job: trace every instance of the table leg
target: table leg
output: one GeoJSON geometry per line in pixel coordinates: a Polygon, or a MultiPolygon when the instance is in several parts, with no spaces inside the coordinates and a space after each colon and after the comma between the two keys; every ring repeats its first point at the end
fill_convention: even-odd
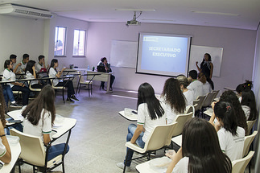
{"type": "Polygon", "coordinates": [[[106,93],[110,93],[110,77],[111,79],[110,75],[106,75],[108,76],[107,83],[107,89],[106,93]]]}

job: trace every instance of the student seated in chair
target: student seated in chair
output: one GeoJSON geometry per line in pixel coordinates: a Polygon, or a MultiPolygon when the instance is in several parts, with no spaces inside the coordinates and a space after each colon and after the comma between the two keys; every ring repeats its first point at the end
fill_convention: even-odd
{"type": "Polygon", "coordinates": [[[221,150],[219,143],[217,134],[213,126],[205,120],[198,118],[193,118],[186,122],[183,130],[182,137],[182,146],[177,153],[171,155],[167,153],[166,156],[171,157],[172,161],[168,167],[166,173],[210,173],[232,173],[232,165],[230,160],[221,150]]]}
{"type": "MultiPolygon", "coordinates": [[[[35,100],[28,105],[24,110],[21,115],[25,118],[23,126],[24,126],[23,132],[31,135],[41,137],[45,146],[50,142],[51,142],[51,137],[50,135],[52,130],[52,126],[55,119],[55,104],[54,106],[55,94],[54,90],[50,85],[46,85],[41,91],[35,100]]],[[[65,143],[61,143],[61,144],[52,145],[48,151],[48,157],[47,159],[48,161],[63,153],[65,147],[65,143]]],[[[69,150],[69,147],[68,145],[66,152],[66,154],[69,150]]]]}
{"type": "Polygon", "coordinates": [[[165,112],[167,119],[167,124],[172,124],[174,121],[175,123],[176,116],[179,114],[183,114],[186,108],[186,101],[185,97],[182,92],[180,88],[180,85],[177,79],[172,78],[168,78],[170,79],[167,79],[164,85],[163,91],[160,98],[160,101],[165,103],[166,107],[165,112]]]}
{"type": "MultiPolygon", "coordinates": [[[[98,64],[97,67],[97,71],[100,72],[105,72],[107,73],[112,72],[111,67],[110,69],[110,65],[107,61],[106,57],[102,57],[104,58],[101,58],[101,60],[98,64]]],[[[113,83],[115,79],[115,76],[111,74],[110,77],[110,91],[114,90],[112,88],[113,83]]],[[[100,90],[101,89],[105,90],[104,87],[105,82],[102,81],[100,86],[100,90]]]]}
{"type": "MultiPolygon", "coordinates": [[[[137,120],[137,126],[134,124],[130,124],[128,128],[127,141],[127,142],[136,143],[139,147],[144,148],[147,139],[155,127],[161,125],[166,125],[165,104],[159,101],[155,96],[154,90],[152,86],[151,85],[147,83],[142,83],[144,84],[141,84],[138,90],[138,101],[137,105],[138,109],[137,120]]],[[[133,155],[134,151],[128,148],[127,149],[127,157],[124,162],[117,163],[117,166],[122,169],[124,169],[124,165],[126,164],[126,172],[130,171],[131,160],[133,155]]]]}
{"type": "Polygon", "coordinates": [[[4,128],[6,123],[5,116],[5,106],[3,94],[2,90],[2,86],[0,84],[0,160],[5,163],[8,164],[11,160],[11,152],[10,147],[5,134],[4,128]]]}
{"type": "Polygon", "coordinates": [[[13,54],[11,54],[10,57],[10,61],[12,61],[13,65],[13,69],[14,67],[13,72],[16,73],[19,66],[16,64],[16,60],[17,56],[13,54]]]}
{"type": "Polygon", "coordinates": [[[203,88],[202,90],[203,83],[198,80],[197,79],[197,72],[196,70],[192,70],[189,72],[189,76],[188,80],[192,83],[190,83],[187,88],[188,89],[194,92],[194,99],[196,100],[198,96],[203,96],[203,88]]]}
{"type": "MultiPolygon", "coordinates": [[[[29,55],[28,54],[24,54],[23,57],[23,59],[21,63],[17,64],[17,65],[19,69],[15,72],[19,73],[24,72],[26,67],[29,60],[29,55]]],[[[16,66],[15,69],[17,68],[16,66]]]]}
{"type": "Polygon", "coordinates": [[[193,104],[194,99],[195,100],[194,96],[194,92],[192,90],[188,90],[187,87],[189,84],[187,77],[183,75],[179,75],[178,77],[177,75],[177,79],[179,82],[181,91],[182,91],[186,99],[186,106],[194,105],[193,104]]]}

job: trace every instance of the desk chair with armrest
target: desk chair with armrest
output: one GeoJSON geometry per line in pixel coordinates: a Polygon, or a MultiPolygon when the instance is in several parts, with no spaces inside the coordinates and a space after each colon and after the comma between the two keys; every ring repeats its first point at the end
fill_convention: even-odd
{"type": "Polygon", "coordinates": [[[85,80],[85,76],[88,76],[88,74],[80,74],[78,83],[77,88],[77,93],[81,93],[80,92],[81,85],[86,85],[87,87],[87,89],[89,93],[89,98],[91,93],[92,96],[92,87],[93,79],[95,76],[94,74],[93,76],[90,80],[86,79],[85,80]]]}
{"type": "Polygon", "coordinates": [[[247,121],[248,129],[248,134],[245,135],[249,135],[250,134],[253,127],[256,121],[257,120],[252,120],[254,121],[247,121]]]}
{"type": "MultiPolygon", "coordinates": [[[[171,142],[171,133],[174,129],[177,123],[174,123],[170,125],[161,126],[157,126],[151,133],[151,134],[145,144],[144,148],[140,148],[137,144],[132,144],[131,142],[127,142],[125,145],[125,146],[134,151],[142,154],[147,154],[148,161],[149,159],[150,161],[150,156],[151,152],[158,150],[166,146],[169,146],[171,142]]],[[[147,155],[144,155],[144,156],[132,159],[133,160],[135,160],[146,156],[147,155]]],[[[125,173],[126,165],[126,163],[123,172],[124,173],[125,173]]],[[[126,160],[126,161],[127,162],[129,160],[126,160]]],[[[127,156],[125,157],[127,158],[127,156]]],[[[128,155],[128,152],[127,153],[128,155]]]]}
{"type": "Polygon", "coordinates": [[[52,88],[55,90],[62,90],[63,102],[65,103],[64,93],[65,91],[65,86],[55,86],[53,85],[53,81],[54,79],[49,80],[51,81],[52,88]]]}
{"type": "MultiPolygon", "coordinates": [[[[36,171],[35,167],[39,167],[43,168],[44,172],[45,173],[52,170],[60,165],[62,165],[63,173],[65,173],[64,160],[64,158],[68,144],[68,139],[67,141],[64,150],[63,154],[57,156],[51,160],[47,161],[48,152],[50,145],[51,147],[51,141],[48,145],[46,151],[45,151],[42,139],[39,137],[34,136],[23,133],[13,128],[10,132],[12,136],[17,136],[20,138],[21,152],[20,158],[22,159],[22,162],[26,163],[33,166],[33,172],[35,173],[36,171]]],[[[19,173],[21,173],[20,164],[19,165],[19,173]]]]}
{"type": "Polygon", "coordinates": [[[241,159],[236,160],[232,161],[232,173],[244,173],[246,168],[248,164],[252,158],[255,152],[254,151],[250,151],[247,156],[241,159]]]}

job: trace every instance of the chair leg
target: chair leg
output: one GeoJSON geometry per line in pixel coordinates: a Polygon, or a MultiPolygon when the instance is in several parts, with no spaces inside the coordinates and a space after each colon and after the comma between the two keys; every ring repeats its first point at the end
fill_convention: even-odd
{"type": "Polygon", "coordinates": [[[78,93],[80,93],[81,84],[79,84],[79,88],[78,93]]]}
{"type": "Polygon", "coordinates": [[[64,94],[64,87],[62,90],[63,100],[64,104],[65,103],[64,94]]]}
{"type": "Polygon", "coordinates": [[[127,164],[129,160],[127,160],[129,153],[130,148],[129,150],[128,148],[127,153],[124,165],[123,173],[125,173],[126,168],[126,164],[127,164]]]}
{"type": "Polygon", "coordinates": [[[62,167],[63,173],[65,173],[65,171],[64,160],[62,162],[62,167]]]}
{"type": "Polygon", "coordinates": [[[91,85],[91,96],[92,94],[92,83],[91,85]]]}

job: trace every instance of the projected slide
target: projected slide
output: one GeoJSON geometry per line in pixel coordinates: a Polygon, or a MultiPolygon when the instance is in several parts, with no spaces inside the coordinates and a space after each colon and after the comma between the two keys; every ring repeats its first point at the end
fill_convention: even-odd
{"type": "Polygon", "coordinates": [[[137,73],[143,73],[163,75],[170,76],[176,76],[180,74],[187,74],[188,66],[188,61],[190,45],[190,36],[167,35],[163,34],[158,34],[140,33],[139,42],[139,46],[137,66],[137,73]]]}

